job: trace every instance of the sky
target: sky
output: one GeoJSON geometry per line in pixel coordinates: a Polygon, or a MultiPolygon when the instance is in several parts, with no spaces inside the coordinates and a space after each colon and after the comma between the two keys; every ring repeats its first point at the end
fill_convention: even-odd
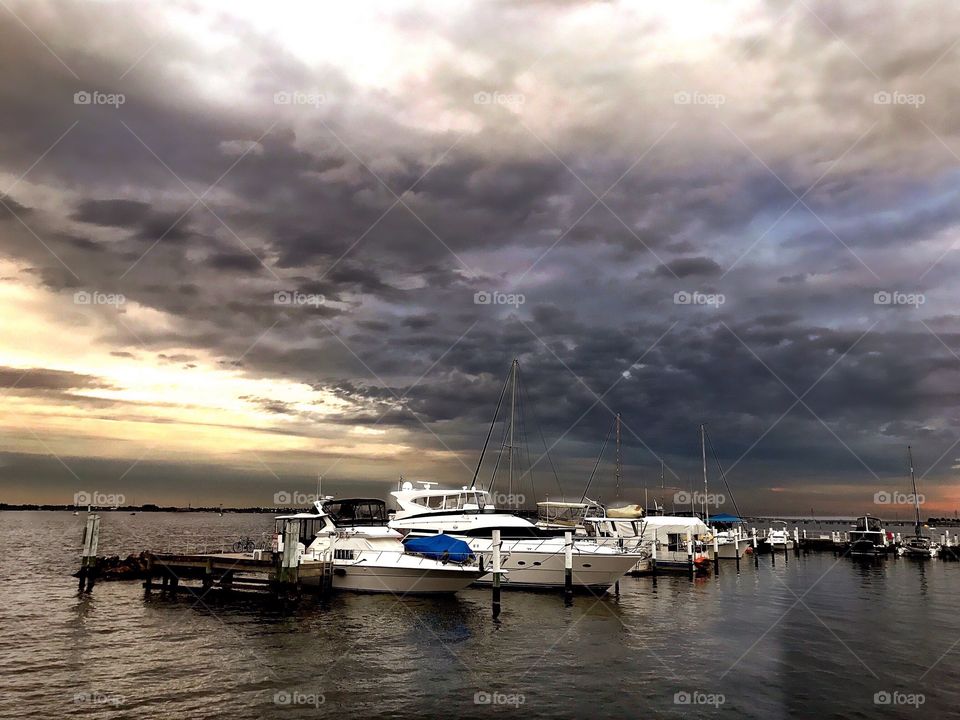
{"type": "MultiPolygon", "coordinates": [[[[525,447],[517,439],[515,491],[527,506],[544,497],[579,497],[592,473],[591,495],[608,502],[641,500],[644,490],[671,506],[678,492],[703,487],[699,424],[705,424],[726,483],[708,448],[710,490],[724,511],[911,515],[907,445],[912,446],[925,514],[952,514],[960,505],[958,230],[960,226],[959,5],[947,2],[423,2],[307,3],[2,1],[0,5],[0,382],[0,501],[70,503],[78,493],[119,494],[127,503],[273,505],[276,493],[328,492],[385,496],[400,478],[470,484],[512,359],[519,361],[525,447]],[[612,440],[597,461],[615,414],[620,412],[622,470],[618,491],[612,440]]],[[[489,484],[505,424],[500,423],[480,475],[489,484]]]]}

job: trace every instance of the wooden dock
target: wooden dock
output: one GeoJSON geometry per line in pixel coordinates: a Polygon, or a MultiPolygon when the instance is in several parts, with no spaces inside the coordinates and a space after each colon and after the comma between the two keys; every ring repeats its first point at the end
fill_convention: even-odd
{"type": "Polygon", "coordinates": [[[90,515],[85,528],[80,570],[75,574],[79,579],[79,591],[91,592],[98,578],[129,579],[144,579],[143,586],[147,593],[155,589],[165,592],[207,592],[215,588],[224,592],[256,591],[267,592],[279,597],[298,596],[307,591],[323,594],[329,593],[333,586],[334,566],[332,550],[319,559],[304,560],[297,552],[300,522],[297,518],[285,521],[283,529],[283,551],[259,550],[248,552],[159,553],[145,552],[138,557],[131,556],[120,564],[124,572],[113,574],[107,559],[97,555],[100,524],[100,516],[90,515]],[[199,582],[199,588],[191,586],[186,582],[199,582]]]}
{"type": "Polygon", "coordinates": [[[158,587],[162,591],[195,590],[181,583],[185,581],[199,581],[201,590],[206,591],[216,588],[225,592],[269,592],[278,596],[299,595],[306,591],[324,594],[332,589],[333,563],[328,560],[309,561],[285,567],[281,553],[264,552],[258,555],[251,553],[167,554],[148,556],[148,569],[144,586],[148,592],[158,587]]]}

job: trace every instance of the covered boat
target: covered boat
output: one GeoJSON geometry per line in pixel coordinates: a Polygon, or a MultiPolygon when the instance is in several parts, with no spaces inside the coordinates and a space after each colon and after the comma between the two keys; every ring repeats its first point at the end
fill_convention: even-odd
{"type": "Polygon", "coordinates": [[[408,537],[404,543],[407,552],[443,562],[450,562],[461,563],[468,562],[474,555],[469,545],[465,542],[454,537],[442,533],[437,535],[421,537],[408,537]]]}

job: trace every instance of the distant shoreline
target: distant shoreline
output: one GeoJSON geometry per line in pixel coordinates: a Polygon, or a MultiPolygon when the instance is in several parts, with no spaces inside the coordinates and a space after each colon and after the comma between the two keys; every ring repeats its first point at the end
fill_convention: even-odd
{"type": "MultiPolygon", "coordinates": [[[[299,512],[302,508],[249,507],[243,508],[211,507],[195,507],[159,506],[152,504],[112,507],[93,507],[92,510],[99,512],[136,512],[199,513],[238,513],[242,514],[257,513],[266,513],[275,514],[299,512]]],[[[87,512],[87,507],[78,507],[71,504],[14,504],[0,503],[0,511],[72,511],[87,512]]]]}
{"type": "MultiPolygon", "coordinates": [[[[96,507],[92,509],[98,512],[132,513],[137,512],[193,513],[272,514],[294,513],[303,511],[304,507],[220,507],[200,506],[196,507],[160,506],[151,504],[114,507],[96,507]]],[[[743,516],[744,523],[783,520],[798,526],[814,524],[842,524],[855,522],[856,516],[807,517],[767,515],[763,516],[743,516]]],[[[16,504],[0,503],[0,511],[47,511],[86,512],[86,508],[77,507],[71,504],[16,504]]],[[[960,527],[960,519],[944,517],[929,517],[921,522],[932,527],[960,527]]],[[[886,523],[892,525],[913,525],[913,520],[905,519],[882,519],[886,523]]]]}

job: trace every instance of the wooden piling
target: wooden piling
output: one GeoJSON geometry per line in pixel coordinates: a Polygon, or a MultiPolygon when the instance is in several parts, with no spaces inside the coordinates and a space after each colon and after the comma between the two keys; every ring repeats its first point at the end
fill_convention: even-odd
{"type": "Polygon", "coordinates": [[[751,536],[753,552],[755,567],[759,567],[759,560],[758,545],[756,528],[752,526],[751,531],[751,536]]]}
{"type": "Polygon", "coordinates": [[[573,585],[572,576],[573,554],[573,547],[572,532],[568,531],[564,532],[565,552],[564,558],[565,578],[565,604],[572,604],[573,598],[573,585]]]}
{"type": "Polygon", "coordinates": [[[688,529],[686,533],[686,539],[687,559],[689,576],[691,580],[694,578],[695,572],[693,550],[693,543],[691,530],[688,529]]]}
{"type": "Polygon", "coordinates": [[[713,539],[713,553],[714,575],[718,577],[720,573],[719,552],[719,542],[715,533],[713,539]]]}
{"type": "Polygon", "coordinates": [[[657,556],[658,534],[655,529],[655,534],[651,549],[651,573],[654,587],[656,586],[657,578],[657,556]]]}
{"type": "Polygon", "coordinates": [[[100,524],[100,516],[93,514],[88,514],[83,536],[81,560],[81,566],[79,575],[78,592],[91,592],[95,583],[98,567],[97,553],[99,540],[100,524]]]}
{"type": "Polygon", "coordinates": [[[501,531],[495,528],[492,533],[493,567],[492,600],[492,610],[493,618],[497,619],[501,611],[501,590],[500,586],[501,578],[501,531]]]}

